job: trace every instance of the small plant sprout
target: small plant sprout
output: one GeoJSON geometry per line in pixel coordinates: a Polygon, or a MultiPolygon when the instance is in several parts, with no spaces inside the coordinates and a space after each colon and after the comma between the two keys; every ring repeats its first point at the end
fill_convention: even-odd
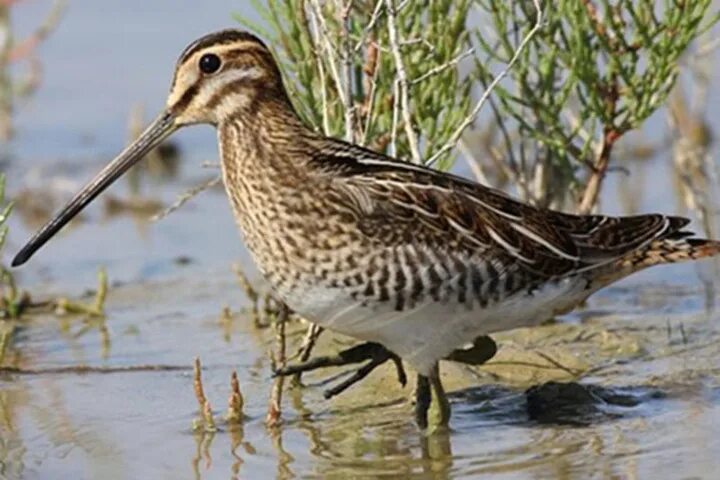
{"type": "Polygon", "coordinates": [[[57,314],[82,314],[91,317],[104,317],[105,313],[104,308],[108,290],[108,278],[105,268],[100,268],[97,274],[98,286],[93,303],[87,304],[72,301],[64,297],[59,298],[55,300],[55,309],[57,314]]]}
{"type": "Polygon", "coordinates": [[[201,412],[202,412],[204,408],[207,401],[204,391],[202,382],[201,367],[202,369],[200,358],[196,357],[194,360],[193,383],[195,395],[201,412]]]}
{"type": "MultiPolygon", "coordinates": [[[[276,353],[271,352],[271,364],[273,371],[286,366],[286,324],[289,314],[288,308],[283,305],[278,316],[273,324],[275,331],[276,353]]],[[[274,428],[280,425],[281,421],[281,414],[282,394],[284,383],[284,376],[277,376],[274,380],[271,392],[265,423],[268,428],[274,428]]]]}
{"type": "Polygon", "coordinates": [[[199,357],[194,358],[193,380],[193,384],[195,396],[199,406],[200,418],[193,421],[192,427],[194,431],[201,431],[211,433],[218,431],[213,415],[211,405],[205,394],[202,379],[202,365],[199,357]]]}
{"type": "Polygon", "coordinates": [[[211,432],[216,432],[217,430],[210,402],[206,400],[202,409],[202,414],[204,425],[205,431],[210,433],[211,432]]]}
{"type": "MultiPolygon", "coordinates": [[[[0,301],[0,317],[13,318],[19,318],[29,301],[28,295],[20,291],[17,287],[14,276],[4,264],[0,263],[0,286],[1,290],[0,301]]],[[[13,202],[6,202],[5,195],[6,178],[4,174],[0,174],[0,254],[2,251],[8,234],[9,228],[7,222],[13,209],[13,202]]]]}
{"type": "Polygon", "coordinates": [[[244,418],[243,408],[244,406],[244,400],[242,396],[236,371],[233,371],[231,377],[231,391],[228,402],[228,409],[226,417],[226,421],[229,423],[240,423],[244,418]]]}
{"type": "Polygon", "coordinates": [[[12,336],[14,333],[14,325],[7,329],[4,325],[0,325],[0,366],[4,366],[6,353],[11,342],[12,336]]]}

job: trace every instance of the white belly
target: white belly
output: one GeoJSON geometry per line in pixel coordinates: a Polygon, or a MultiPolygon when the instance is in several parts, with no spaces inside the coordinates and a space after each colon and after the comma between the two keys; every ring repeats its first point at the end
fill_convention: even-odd
{"type": "Polygon", "coordinates": [[[409,363],[421,373],[428,374],[434,363],[480,336],[499,331],[535,325],[550,318],[557,313],[571,309],[593,292],[586,288],[586,283],[575,278],[569,278],[556,282],[548,283],[530,293],[524,290],[500,301],[483,307],[476,303],[470,305],[451,302],[438,302],[428,299],[403,311],[395,311],[392,302],[367,302],[357,301],[338,289],[312,287],[285,298],[289,306],[305,318],[331,330],[362,340],[380,343],[409,363]]]}

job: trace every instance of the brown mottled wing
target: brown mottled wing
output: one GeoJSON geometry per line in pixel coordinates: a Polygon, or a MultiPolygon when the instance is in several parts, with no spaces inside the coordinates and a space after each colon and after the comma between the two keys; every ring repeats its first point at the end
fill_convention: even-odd
{"type": "Polygon", "coordinates": [[[511,261],[534,273],[546,277],[556,277],[607,263],[656,240],[685,234],[679,230],[689,222],[684,218],[659,215],[645,215],[626,217],[610,217],[597,215],[577,216],[534,207],[515,200],[502,193],[454,175],[391,159],[363,149],[338,142],[333,144],[335,151],[316,158],[348,196],[355,199],[359,224],[366,235],[388,244],[403,245],[410,243],[424,245],[433,250],[483,252],[483,256],[511,261]]]}
{"type": "Polygon", "coordinates": [[[681,238],[692,234],[681,230],[690,222],[688,218],[655,214],[620,217],[613,217],[597,215],[579,216],[552,212],[553,222],[556,228],[564,230],[569,234],[580,250],[581,255],[589,259],[595,256],[605,257],[609,256],[613,257],[622,255],[642,247],[654,240],[669,238],[681,238]]]}

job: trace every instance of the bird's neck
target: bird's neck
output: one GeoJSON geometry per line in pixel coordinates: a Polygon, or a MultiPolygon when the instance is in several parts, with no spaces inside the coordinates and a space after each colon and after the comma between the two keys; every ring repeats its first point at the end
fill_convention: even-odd
{"type": "Polygon", "coordinates": [[[260,103],[251,111],[241,112],[218,125],[218,132],[224,182],[236,216],[245,217],[258,209],[271,208],[273,204],[293,195],[303,184],[302,178],[307,174],[303,167],[305,158],[312,155],[314,142],[319,136],[300,120],[287,100],[280,99],[260,103]]]}
{"type": "Polygon", "coordinates": [[[303,147],[305,140],[317,135],[301,121],[286,98],[275,98],[254,103],[252,108],[239,110],[233,115],[223,120],[218,126],[219,142],[223,167],[226,177],[231,183],[238,180],[243,176],[261,174],[265,176],[280,173],[285,169],[298,168],[293,161],[293,152],[303,147]]]}
{"type": "Polygon", "coordinates": [[[286,221],[299,221],[288,211],[306,201],[308,196],[314,194],[308,178],[312,175],[303,168],[306,158],[313,155],[314,149],[313,144],[318,135],[304,125],[291,109],[268,106],[257,110],[252,116],[222,123],[218,129],[223,179],[235,219],[243,234],[248,248],[261,272],[267,275],[272,275],[274,262],[283,255],[274,241],[279,237],[272,232],[285,231],[286,221]]]}

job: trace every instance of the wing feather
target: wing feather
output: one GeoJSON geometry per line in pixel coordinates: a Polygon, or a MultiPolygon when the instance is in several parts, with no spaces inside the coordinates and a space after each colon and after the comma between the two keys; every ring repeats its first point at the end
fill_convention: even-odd
{"type": "Polygon", "coordinates": [[[655,214],[620,217],[597,215],[574,215],[536,207],[518,201],[501,192],[451,174],[393,159],[360,147],[333,140],[331,145],[319,150],[314,160],[339,188],[348,192],[362,192],[363,211],[358,212],[358,224],[365,235],[394,245],[419,244],[434,250],[457,250],[476,253],[480,251],[488,258],[513,259],[526,269],[544,277],[555,277],[605,264],[658,240],[682,234],[681,230],[689,221],[684,218],[655,214]]]}

